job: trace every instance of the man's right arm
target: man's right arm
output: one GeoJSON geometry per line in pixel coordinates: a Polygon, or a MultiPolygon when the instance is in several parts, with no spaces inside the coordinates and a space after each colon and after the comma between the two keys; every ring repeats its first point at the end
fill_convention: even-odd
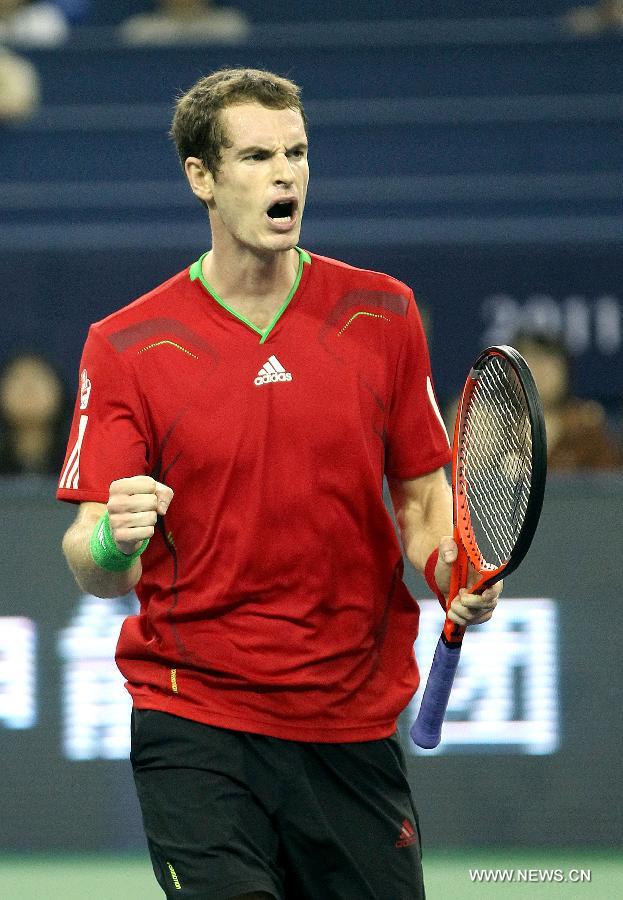
{"type": "Polygon", "coordinates": [[[139,556],[130,568],[123,571],[111,571],[98,565],[93,558],[90,548],[91,537],[98,521],[107,512],[111,534],[117,549],[128,556],[135,552],[145,540],[153,536],[158,513],[164,516],[173,496],[173,490],[148,476],[140,475],[111,482],[108,504],[85,502],[81,504],[76,519],[64,535],[62,547],[70,568],[81,588],[86,592],[102,598],[111,598],[124,595],[134,588],[143,573],[139,556]]]}

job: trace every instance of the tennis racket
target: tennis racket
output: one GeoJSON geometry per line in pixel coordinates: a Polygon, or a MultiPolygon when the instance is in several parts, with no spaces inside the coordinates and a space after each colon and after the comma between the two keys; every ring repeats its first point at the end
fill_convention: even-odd
{"type": "MultiPolygon", "coordinates": [[[[475,361],[464,386],[456,418],[453,446],[452,477],[454,539],[459,551],[452,568],[449,598],[454,599],[461,588],[467,587],[470,563],[477,575],[469,593],[479,594],[516,569],[529,549],[541,512],[547,469],[546,435],[540,398],[527,362],[513,347],[493,346],[483,351],[475,361]]],[[[458,626],[447,617],[437,646],[418,715],[410,733],[415,743],[426,750],[436,747],[440,741],[442,725],[459,659],[465,627],[458,626]]]]}

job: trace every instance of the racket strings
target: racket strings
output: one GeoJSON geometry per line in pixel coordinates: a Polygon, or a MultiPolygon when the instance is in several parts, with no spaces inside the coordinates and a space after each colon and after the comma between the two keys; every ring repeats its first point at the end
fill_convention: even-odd
{"type": "Polygon", "coordinates": [[[529,499],[532,473],[532,438],[529,414],[523,390],[513,367],[502,357],[492,356],[488,360],[475,385],[464,417],[459,451],[461,476],[467,496],[473,533],[479,550],[487,567],[496,568],[506,562],[509,558],[525,519],[529,499]]]}

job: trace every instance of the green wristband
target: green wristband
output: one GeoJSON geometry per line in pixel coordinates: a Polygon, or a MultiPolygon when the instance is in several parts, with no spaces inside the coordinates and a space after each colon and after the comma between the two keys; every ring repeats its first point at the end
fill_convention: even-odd
{"type": "Polygon", "coordinates": [[[130,569],[147,547],[150,539],[145,539],[139,548],[133,553],[129,555],[119,550],[114,541],[110,528],[108,511],[97,522],[90,539],[90,553],[97,566],[109,571],[121,572],[130,569]]]}

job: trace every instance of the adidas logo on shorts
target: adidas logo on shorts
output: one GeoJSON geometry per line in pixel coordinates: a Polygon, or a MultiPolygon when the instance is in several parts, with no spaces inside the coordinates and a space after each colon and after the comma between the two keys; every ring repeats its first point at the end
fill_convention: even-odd
{"type": "Polygon", "coordinates": [[[292,381],[292,374],[286,370],[273,354],[259,371],[257,376],[254,380],[254,384],[257,386],[270,383],[292,381]]]}

